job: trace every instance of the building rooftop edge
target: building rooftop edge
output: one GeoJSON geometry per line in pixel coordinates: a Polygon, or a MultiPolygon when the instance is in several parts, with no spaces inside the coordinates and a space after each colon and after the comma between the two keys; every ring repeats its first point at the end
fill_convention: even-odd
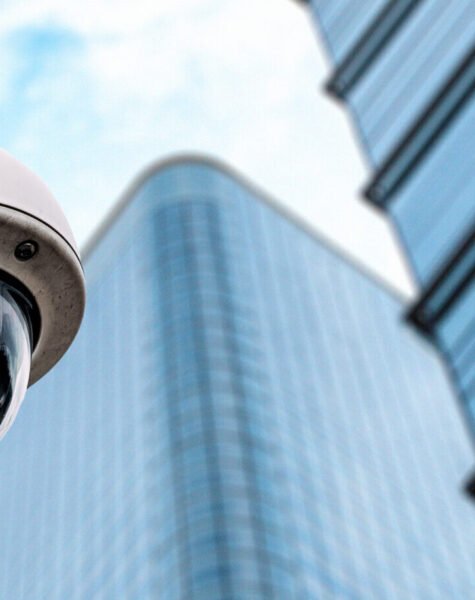
{"type": "Polygon", "coordinates": [[[255,184],[237,170],[220,159],[210,155],[198,153],[188,153],[184,152],[156,160],[143,169],[132,181],[110,211],[85,243],[81,249],[82,260],[85,264],[101,240],[133,199],[138,190],[151,178],[160,172],[176,166],[190,164],[203,165],[227,175],[249,190],[258,199],[302,230],[306,234],[358,271],[365,277],[373,282],[401,302],[407,303],[408,299],[401,291],[389,282],[385,280],[347,250],[308,223],[255,184]]]}

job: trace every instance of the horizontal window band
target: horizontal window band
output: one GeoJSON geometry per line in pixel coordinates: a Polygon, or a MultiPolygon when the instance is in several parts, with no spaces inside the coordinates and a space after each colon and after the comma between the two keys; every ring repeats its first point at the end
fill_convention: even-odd
{"type": "Polygon", "coordinates": [[[357,42],[351,49],[338,67],[326,86],[327,91],[332,95],[340,99],[345,99],[353,88],[359,81],[406,21],[417,6],[425,0],[389,0],[382,10],[361,36],[357,42]]]}
{"type": "Polygon", "coordinates": [[[470,99],[475,91],[475,44],[461,62],[455,71],[444,84],[439,92],[387,159],[364,191],[364,197],[377,207],[385,209],[400,187],[425,158],[434,145],[451,124],[470,99]]]}
{"type": "Polygon", "coordinates": [[[407,315],[407,319],[428,335],[432,335],[435,326],[446,314],[465,291],[475,278],[475,223],[470,234],[442,269],[419,300],[407,315]]]}

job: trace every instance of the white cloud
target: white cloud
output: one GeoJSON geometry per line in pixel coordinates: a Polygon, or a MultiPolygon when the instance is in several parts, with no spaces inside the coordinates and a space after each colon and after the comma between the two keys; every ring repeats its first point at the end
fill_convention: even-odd
{"type": "MultiPolygon", "coordinates": [[[[177,12],[175,3],[157,0],[136,0],[133,4],[128,0],[84,0],[77,2],[70,0],[35,0],[19,2],[14,0],[3,3],[0,19],[0,30],[4,30],[27,26],[33,23],[46,22],[53,22],[85,35],[91,35],[127,32],[143,28],[152,22],[177,12]]],[[[199,0],[187,0],[186,7],[200,4],[199,0]]]]}
{"type": "Polygon", "coordinates": [[[407,291],[408,284],[385,223],[368,210],[354,195],[367,176],[345,118],[335,103],[326,100],[319,86],[326,72],[309,24],[300,8],[289,0],[144,0],[102,0],[77,2],[61,0],[27,0],[4,7],[0,20],[0,31],[11,32],[23,27],[47,24],[75,33],[82,41],[81,48],[36,79],[30,91],[34,96],[10,149],[43,174],[65,206],[82,240],[140,168],[162,155],[184,150],[199,150],[222,157],[384,275],[389,276],[407,291]]]}

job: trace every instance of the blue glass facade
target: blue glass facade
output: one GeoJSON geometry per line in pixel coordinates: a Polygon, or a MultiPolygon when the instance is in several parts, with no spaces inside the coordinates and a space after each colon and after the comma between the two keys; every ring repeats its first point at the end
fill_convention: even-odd
{"type": "Polygon", "coordinates": [[[457,490],[472,458],[442,367],[431,349],[414,331],[400,326],[401,301],[285,215],[234,174],[211,162],[190,159],[166,163],[141,178],[86,255],[89,306],[80,335],[63,362],[29,393],[17,423],[1,447],[0,598],[7,600],[122,599],[206,600],[291,599],[469,598],[473,590],[475,533],[472,507],[457,490]]]}
{"type": "Polygon", "coordinates": [[[345,101],[352,113],[375,175],[365,191],[368,201],[388,212],[396,227],[420,288],[420,300],[411,312],[413,319],[435,342],[447,359],[475,434],[475,171],[472,166],[475,147],[475,3],[471,0],[448,2],[444,0],[368,0],[360,4],[346,0],[310,0],[309,4],[320,26],[335,68],[327,88],[336,96],[345,101]]]}

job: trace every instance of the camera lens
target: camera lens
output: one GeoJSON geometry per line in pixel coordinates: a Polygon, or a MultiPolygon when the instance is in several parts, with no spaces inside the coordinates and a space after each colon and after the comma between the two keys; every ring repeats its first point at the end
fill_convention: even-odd
{"type": "Polygon", "coordinates": [[[15,290],[8,284],[0,283],[0,438],[3,437],[13,422],[23,400],[28,384],[31,363],[32,343],[30,320],[28,316],[17,299],[15,290]]]}

